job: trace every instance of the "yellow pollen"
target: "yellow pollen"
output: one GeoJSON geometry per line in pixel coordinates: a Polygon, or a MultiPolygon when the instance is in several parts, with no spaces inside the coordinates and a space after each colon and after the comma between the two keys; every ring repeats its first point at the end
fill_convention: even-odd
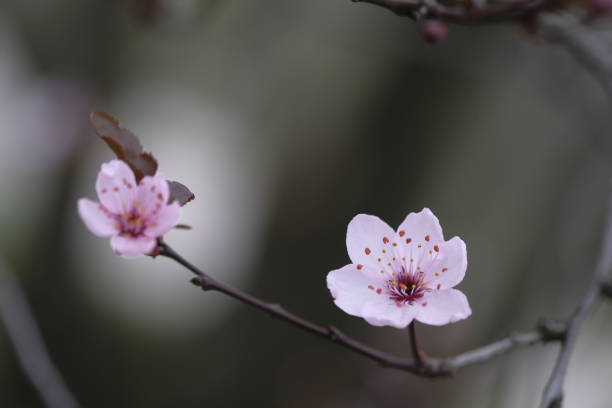
{"type": "Polygon", "coordinates": [[[392,277],[396,277],[397,273],[396,275],[396,272],[393,272],[392,275],[392,277]]]}
{"type": "Polygon", "coordinates": [[[441,275],[437,272],[436,271],[435,276],[439,276],[441,275]]]}
{"type": "Polygon", "coordinates": [[[423,246],[420,244],[418,244],[417,247],[420,248],[423,246]]]}
{"type": "Polygon", "coordinates": [[[419,266],[417,266],[416,269],[419,270],[422,268],[419,266]]]}
{"type": "Polygon", "coordinates": [[[383,274],[384,274],[384,270],[380,270],[380,273],[383,274]]]}
{"type": "Polygon", "coordinates": [[[396,245],[397,247],[397,243],[394,242],[392,245],[395,247],[396,245]]]}
{"type": "Polygon", "coordinates": [[[407,259],[404,257],[401,258],[403,262],[404,261],[407,259]]]}
{"type": "Polygon", "coordinates": [[[391,263],[387,263],[387,266],[391,266],[391,263]]]}
{"type": "Polygon", "coordinates": [[[381,262],[381,258],[377,258],[377,261],[380,262],[381,262]]]}
{"type": "Polygon", "coordinates": [[[432,254],[432,250],[429,250],[428,253],[431,254],[432,254]]]}
{"type": "Polygon", "coordinates": [[[401,284],[399,285],[402,290],[407,290],[408,286],[407,288],[407,285],[403,284],[401,284]]]}
{"type": "Polygon", "coordinates": [[[384,248],[382,251],[383,254],[386,254],[386,250],[384,248]]]}
{"type": "Polygon", "coordinates": [[[412,288],[415,289],[416,287],[416,285],[414,284],[412,284],[412,288]]]}
{"type": "Polygon", "coordinates": [[[414,262],[414,259],[412,258],[411,257],[410,262],[414,262]]]}

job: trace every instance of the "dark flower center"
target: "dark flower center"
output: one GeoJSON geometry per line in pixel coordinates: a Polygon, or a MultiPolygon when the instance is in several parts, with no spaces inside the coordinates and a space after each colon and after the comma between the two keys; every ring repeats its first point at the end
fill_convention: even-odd
{"type": "Polygon", "coordinates": [[[142,235],[146,227],[145,221],[137,210],[133,210],[129,213],[125,214],[121,214],[118,218],[118,228],[120,232],[120,235],[134,238],[138,237],[142,235]]]}
{"type": "Polygon", "coordinates": [[[423,280],[425,275],[423,271],[416,271],[412,273],[408,272],[407,273],[403,267],[400,273],[393,273],[393,278],[387,281],[387,289],[389,297],[399,305],[400,304],[407,303],[411,305],[416,301],[422,298],[431,289],[426,286],[423,280]]]}

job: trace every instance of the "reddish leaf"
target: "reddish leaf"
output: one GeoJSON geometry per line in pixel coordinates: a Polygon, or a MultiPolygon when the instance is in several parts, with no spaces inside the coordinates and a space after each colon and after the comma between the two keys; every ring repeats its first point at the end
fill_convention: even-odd
{"type": "Polygon", "coordinates": [[[179,182],[173,181],[168,181],[170,193],[168,202],[170,203],[176,200],[182,206],[196,198],[195,196],[186,186],[179,182]]]}
{"type": "Polygon", "coordinates": [[[134,173],[137,181],[139,181],[146,175],[155,175],[158,165],[156,159],[149,153],[144,152],[141,144],[137,136],[127,129],[120,127],[118,120],[108,113],[102,112],[94,112],[90,115],[90,119],[96,133],[101,139],[105,141],[118,158],[128,164],[134,173]]]}
{"type": "MultiPolygon", "coordinates": [[[[108,113],[102,112],[93,112],[90,116],[91,121],[97,135],[110,147],[120,160],[124,161],[131,168],[135,175],[137,182],[147,175],[154,175],[158,167],[158,163],[151,153],[144,152],[138,137],[129,130],[121,127],[118,120],[108,113]]],[[[178,201],[181,206],[194,199],[195,195],[183,184],[175,181],[168,181],[170,193],[168,202],[178,201]]]]}

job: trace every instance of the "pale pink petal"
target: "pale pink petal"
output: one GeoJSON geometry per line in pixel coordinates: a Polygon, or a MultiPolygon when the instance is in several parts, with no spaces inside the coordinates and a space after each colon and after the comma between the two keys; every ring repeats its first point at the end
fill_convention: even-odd
{"type": "Polygon", "coordinates": [[[388,299],[379,299],[366,303],[363,307],[361,312],[365,320],[372,325],[377,326],[391,326],[400,329],[407,327],[413,320],[417,314],[418,311],[416,306],[405,304],[398,305],[388,299]]]}
{"type": "Polygon", "coordinates": [[[126,214],[131,210],[136,194],[136,184],[133,172],[125,162],[118,160],[113,160],[109,162],[102,164],[96,183],[96,189],[100,202],[111,212],[115,214],[126,214]]]}
{"type": "Polygon", "coordinates": [[[148,222],[147,227],[144,232],[146,236],[154,238],[160,237],[177,225],[181,212],[180,204],[176,201],[168,205],[164,205],[154,218],[148,222]]]}
{"type": "Polygon", "coordinates": [[[137,205],[142,215],[146,218],[156,216],[159,211],[167,204],[169,195],[169,187],[167,182],[162,175],[157,174],[154,176],[145,176],[140,182],[136,197],[137,201],[137,205]]]}
{"type": "Polygon", "coordinates": [[[407,216],[398,228],[398,235],[405,239],[410,238],[417,241],[423,241],[427,235],[434,241],[444,241],[443,233],[438,219],[429,208],[424,208],[423,210],[417,213],[410,213],[407,216]],[[404,230],[404,234],[400,233],[404,230]]]}
{"type": "Polygon", "coordinates": [[[421,212],[415,213],[410,213],[400,225],[394,238],[398,245],[396,249],[396,256],[404,261],[405,268],[409,271],[413,271],[418,267],[423,268],[437,255],[436,251],[444,240],[442,230],[439,222],[437,218],[428,208],[424,208],[421,212]]]}
{"type": "Polygon", "coordinates": [[[78,200],[78,212],[85,224],[93,234],[102,237],[108,237],[117,234],[116,221],[112,215],[104,212],[101,208],[99,203],[93,201],[85,198],[83,198],[78,200]]]}
{"type": "Polygon", "coordinates": [[[346,242],[349,256],[351,260],[354,264],[367,266],[377,271],[385,276],[390,277],[392,272],[400,267],[400,260],[395,257],[394,245],[398,245],[393,240],[395,234],[394,230],[378,217],[364,214],[359,214],[351,220],[348,226],[346,242]]]}
{"type": "Polygon", "coordinates": [[[361,317],[361,310],[364,304],[375,299],[382,295],[382,282],[380,279],[374,280],[363,273],[363,269],[359,270],[354,264],[349,264],[339,269],[329,272],[327,276],[327,286],[331,293],[336,305],[345,312],[351,315],[361,317]]]}
{"type": "Polygon", "coordinates": [[[419,310],[416,319],[420,322],[431,325],[443,325],[465,319],[471,315],[471,310],[466,297],[463,293],[455,289],[446,289],[448,290],[435,291],[426,296],[419,305],[414,306],[419,310]]]}
{"type": "Polygon", "coordinates": [[[452,239],[439,245],[439,252],[429,264],[425,263],[422,267],[425,272],[425,281],[427,285],[433,289],[448,289],[453,287],[463,280],[467,267],[467,252],[465,242],[458,237],[453,237],[452,239]]]}
{"type": "Polygon", "coordinates": [[[136,238],[121,236],[118,235],[111,238],[111,246],[115,253],[118,255],[126,257],[133,257],[150,254],[156,246],[156,239],[144,236],[136,238]]]}

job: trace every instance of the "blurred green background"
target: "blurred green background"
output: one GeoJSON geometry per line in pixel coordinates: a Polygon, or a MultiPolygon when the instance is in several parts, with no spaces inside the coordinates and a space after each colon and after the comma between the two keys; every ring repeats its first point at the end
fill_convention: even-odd
{"type": "MultiPolygon", "coordinates": [[[[376,214],[396,227],[408,213],[429,206],[441,220],[447,238],[458,234],[467,242],[469,269],[460,289],[468,295],[474,315],[466,321],[443,327],[418,326],[423,346],[430,355],[449,356],[533,326],[540,316],[562,317],[570,313],[589,281],[597,252],[610,176],[610,106],[597,82],[562,50],[526,35],[518,27],[452,28],[448,39],[435,48],[422,43],[415,23],[378,8],[345,0],[165,1],[163,13],[152,17],[144,2],[65,0],[34,2],[0,1],[0,256],[22,283],[52,357],[83,407],[424,407],[535,407],[553,363],[557,344],[520,350],[481,366],[467,368],[452,379],[430,381],[386,368],[214,293],[203,293],[189,283],[190,274],[168,259],[125,260],[114,256],[107,242],[90,234],[77,216],[76,199],[95,196],[94,181],[100,164],[113,156],[93,134],[87,121],[90,110],[105,110],[117,116],[155,154],[166,177],[188,184],[198,198],[184,208],[182,222],[195,226],[192,231],[171,231],[166,242],[214,276],[322,324],[331,323],[358,339],[399,355],[409,355],[408,333],[390,328],[375,328],[336,309],[324,284],[327,272],[348,263],[344,238],[348,221],[358,213],[376,214]]],[[[599,302],[581,335],[567,378],[566,407],[609,407],[612,394],[609,384],[612,362],[612,305],[599,302]]],[[[0,407],[39,407],[43,405],[21,370],[4,328],[0,325],[0,407]]]]}

